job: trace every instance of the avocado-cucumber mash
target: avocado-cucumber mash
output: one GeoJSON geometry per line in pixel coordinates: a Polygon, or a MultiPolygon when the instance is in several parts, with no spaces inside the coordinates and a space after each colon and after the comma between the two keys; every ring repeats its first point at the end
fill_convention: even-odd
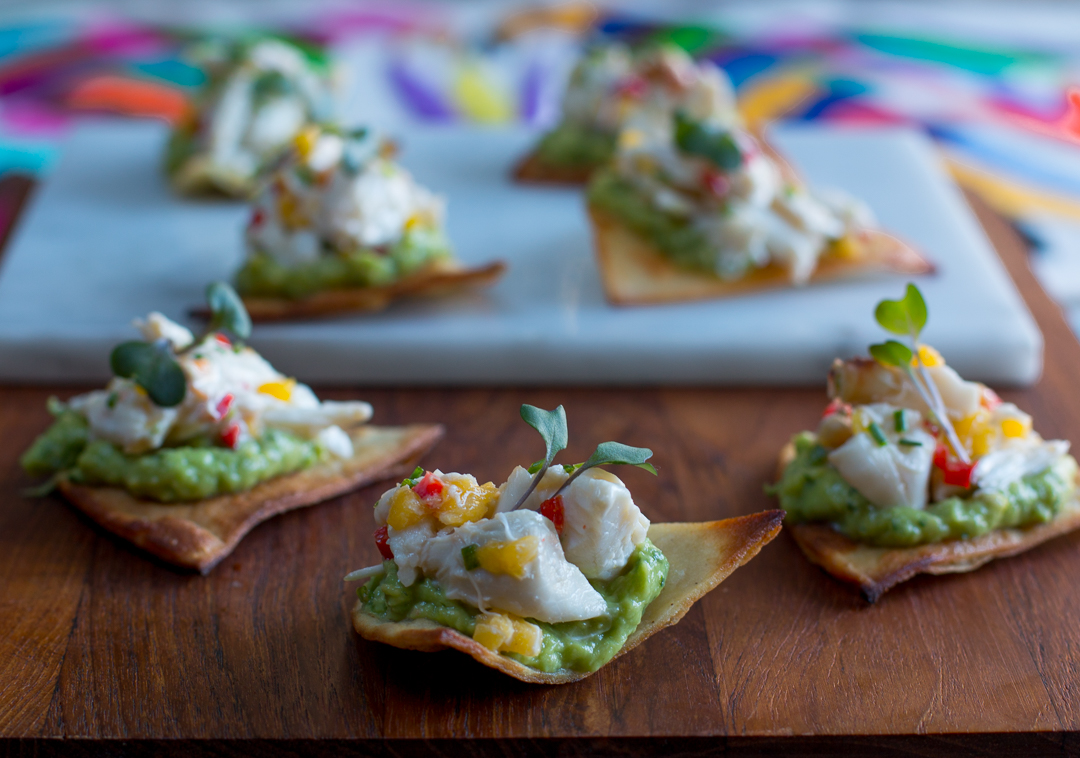
{"type": "Polygon", "coordinates": [[[291,299],[303,298],[324,290],[388,285],[433,262],[451,257],[451,250],[447,239],[441,231],[419,228],[406,231],[400,240],[384,250],[364,248],[352,252],[323,255],[303,264],[283,266],[265,253],[257,252],[250,256],[237,274],[237,291],[245,297],[283,297],[291,299]]]}
{"type": "Polygon", "coordinates": [[[1024,477],[1001,491],[978,492],[966,498],[952,497],[930,505],[924,510],[907,507],[880,508],[873,505],[841,477],[839,473],[826,459],[827,450],[816,442],[813,434],[805,432],[794,437],[796,456],[786,468],[774,489],[790,523],[827,522],[855,542],[884,547],[908,547],[947,540],[978,537],[996,529],[1029,527],[1052,520],[1074,492],[1077,463],[1071,456],[1064,456],[1044,471],[1024,477]]]}
{"type": "Polygon", "coordinates": [[[569,123],[563,123],[544,135],[536,149],[537,157],[547,165],[572,168],[583,167],[589,168],[603,165],[611,159],[615,151],[616,137],[612,132],[593,129],[569,123]]]}
{"type": "Polygon", "coordinates": [[[119,486],[134,495],[164,502],[195,501],[219,495],[245,491],[263,481],[308,467],[320,460],[323,452],[318,444],[277,429],[267,430],[259,439],[243,442],[234,449],[212,446],[207,439],[178,447],[167,447],[140,455],[128,455],[104,440],[90,440],[87,421],[75,411],[57,409],[58,415],[52,426],[37,439],[20,460],[28,474],[38,476],[64,472],[73,480],[90,484],[119,486]]]}
{"type": "MultiPolygon", "coordinates": [[[[616,655],[639,624],[645,609],[660,593],[666,581],[669,565],[663,553],[646,538],[632,553],[622,573],[610,581],[590,581],[608,604],[608,615],[586,620],[551,624],[529,619],[543,630],[542,650],[535,658],[509,653],[505,655],[536,670],[549,673],[565,670],[588,672],[597,670],[616,655]]],[[[460,602],[447,599],[441,587],[434,580],[422,578],[407,588],[398,580],[396,562],[389,560],[383,563],[384,572],[357,590],[365,612],[388,621],[400,621],[407,618],[425,618],[472,637],[479,612],[460,602]]]]}
{"type": "Polygon", "coordinates": [[[715,272],[718,253],[699,229],[695,227],[689,217],[680,217],[657,209],[647,196],[612,169],[605,169],[595,173],[588,188],[588,201],[590,205],[616,218],[623,224],[644,238],[678,265],[690,268],[715,272]]]}

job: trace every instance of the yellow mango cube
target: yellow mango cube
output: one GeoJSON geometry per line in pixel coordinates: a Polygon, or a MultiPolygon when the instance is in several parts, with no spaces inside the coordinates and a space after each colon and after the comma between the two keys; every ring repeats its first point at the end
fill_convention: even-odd
{"type": "Polygon", "coordinates": [[[510,618],[513,626],[513,635],[509,641],[504,643],[502,647],[502,651],[515,653],[527,657],[535,657],[542,651],[543,633],[540,627],[535,624],[516,618],[510,618]]]}
{"type": "Polygon", "coordinates": [[[308,126],[297,133],[294,139],[294,146],[300,158],[305,159],[310,155],[318,139],[320,131],[316,126],[308,126]]]}
{"type": "Polygon", "coordinates": [[[833,241],[830,248],[830,252],[836,257],[847,260],[853,260],[861,257],[861,249],[855,239],[852,235],[846,235],[834,241],[833,241]]]}
{"type": "Polygon", "coordinates": [[[400,485],[391,497],[389,513],[387,519],[387,524],[395,530],[404,530],[420,522],[427,517],[429,512],[425,505],[409,487],[400,485]]]}
{"type": "Polygon", "coordinates": [[[486,613],[477,618],[473,639],[485,647],[495,652],[499,652],[505,644],[514,637],[514,627],[509,618],[502,614],[486,613]]]}
{"type": "Polygon", "coordinates": [[[476,557],[480,567],[492,574],[503,575],[510,575],[519,579],[525,576],[526,566],[537,557],[539,550],[539,538],[533,535],[510,541],[496,541],[490,542],[478,548],[476,552],[476,557]]]}
{"type": "Polygon", "coordinates": [[[459,526],[467,522],[476,521],[489,516],[489,512],[498,495],[498,488],[490,482],[475,488],[470,481],[448,479],[448,483],[459,486],[460,491],[457,498],[447,496],[437,510],[437,516],[440,522],[448,526],[459,526]]]}
{"type": "Polygon", "coordinates": [[[289,401],[296,383],[295,379],[292,378],[281,381],[265,383],[258,387],[258,392],[264,394],[274,397],[285,402],[289,401]]]}
{"type": "Polygon", "coordinates": [[[931,368],[945,365],[945,361],[939,352],[935,349],[927,345],[920,345],[918,349],[918,358],[922,365],[928,368],[931,368]]]}
{"type": "Polygon", "coordinates": [[[1001,422],[1001,427],[1003,435],[1008,438],[1021,438],[1026,436],[1030,430],[1030,424],[1019,419],[1007,418],[1001,422]]]}

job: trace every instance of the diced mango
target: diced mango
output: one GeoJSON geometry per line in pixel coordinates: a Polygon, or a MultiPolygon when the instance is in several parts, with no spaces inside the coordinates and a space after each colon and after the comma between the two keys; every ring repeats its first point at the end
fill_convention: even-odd
{"type": "Polygon", "coordinates": [[[272,382],[262,384],[258,389],[259,393],[265,394],[286,402],[290,401],[296,383],[295,379],[290,378],[282,381],[272,382]]]}
{"type": "Polygon", "coordinates": [[[404,530],[420,522],[430,513],[424,504],[408,486],[399,486],[391,497],[389,513],[387,519],[387,524],[395,530],[404,530]]]}
{"type": "Polygon", "coordinates": [[[644,141],[644,135],[639,129],[626,129],[620,134],[618,139],[620,147],[632,149],[641,145],[644,141]]]}
{"type": "Polygon", "coordinates": [[[920,345],[918,349],[918,358],[924,367],[931,368],[945,365],[945,361],[939,352],[934,348],[927,345],[920,345]]]}
{"type": "Polygon", "coordinates": [[[476,556],[481,568],[493,574],[507,574],[519,579],[524,577],[527,565],[537,557],[539,550],[539,538],[533,535],[510,541],[494,541],[481,546],[476,552],[476,556]]]}
{"type": "Polygon", "coordinates": [[[1026,436],[1030,430],[1030,425],[1019,419],[1008,418],[1002,421],[1001,426],[1003,435],[1008,438],[1021,438],[1026,436]]]}
{"type": "Polygon", "coordinates": [[[848,234],[834,241],[831,245],[830,252],[836,257],[847,260],[852,260],[860,258],[862,254],[862,250],[853,235],[848,234]]]}
{"type": "Polygon", "coordinates": [[[319,136],[320,132],[319,128],[315,126],[308,126],[297,133],[294,139],[294,145],[298,154],[301,159],[306,159],[310,154],[314,148],[319,136]]]}
{"type": "Polygon", "coordinates": [[[457,485],[460,490],[457,498],[450,496],[446,497],[443,502],[437,509],[437,517],[441,523],[450,526],[459,526],[467,522],[476,521],[489,516],[491,508],[498,496],[498,488],[491,482],[474,488],[468,480],[450,480],[447,484],[457,485]]]}
{"type": "Polygon", "coordinates": [[[509,652],[533,658],[542,651],[543,633],[539,626],[510,615],[498,613],[485,613],[477,620],[473,636],[474,640],[495,652],[509,652]]]}

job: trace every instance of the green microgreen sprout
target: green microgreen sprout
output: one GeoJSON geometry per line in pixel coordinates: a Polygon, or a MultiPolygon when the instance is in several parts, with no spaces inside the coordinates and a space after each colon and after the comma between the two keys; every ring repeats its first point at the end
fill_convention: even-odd
{"type": "Polygon", "coordinates": [[[947,410],[936,385],[919,355],[919,337],[927,321],[928,311],[923,295],[914,284],[909,283],[903,297],[898,300],[883,300],[875,307],[875,319],[887,332],[909,339],[910,346],[893,339],[869,346],[871,355],[881,365],[900,369],[909,379],[929,409],[933,420],[944,432],[957,456],[966,464],[972,462],[948,418],[947,410]]]}
{"type": "MultiPolygon", "coordinates": [[[[110,356],[110,366],[115,376],[131,380],[145,391],[150,399],[159,407],[174,407],[182,403],[186,394],[187,379],[177,360],[177,354],[172,344],[166,339],[159,339],[152,342],[128,341],[116,346],[110,356]]],[[[251,334],[251,321],[240,298],[230,286],[223,282],[214,282],[205,290],[211,316],[207,331],[202,338],[211,333],[226,329],[240,339],[246,339],[251,334]]]]}
{"type": "Polygon", "coordinates": [[[535,472],[530,468],[530,473],[535,473],[528,488],[510,510],[514,510],[520,507],[536,488],[548,469],[557,453],[565,449],[568,441],[568,435],[565,411],[562,405],[550,412],[531,405],[523,404],[520,409],[520,414],[523,420],[539,432],[545,443],[546,448],[545,457],[535,472]]]}
{"type": "Polygon", "coordinates": [[[657,471],[653,465],[646,462],[653,454],[650,449],[633,447],[613,441],[608,441],[600,444],[589,458],[574,470],[556,493],[556,496],[569,487],[574,480],[587,470],[593,467],[605,465],[630,465],[639,467],[657,476],[657,471]]]}
{"type": "Polygon", "coordinates": [[[461,549],[461,553],[464,566],[466,570],[471,571],[479,567],[479,561],[476,556],[478,545],[474,544],[470,544],[465,546],[461,549]]]}
{"type": "Polygon", "coordinates": [[[703,157],[725,172],[729,172],[738,168],[743,163],[743,155],[730,131],[715,128],[689,117],[681,111],[676,111],[674,115],[674,139],[677,146],[683,153],[703,157]]]}

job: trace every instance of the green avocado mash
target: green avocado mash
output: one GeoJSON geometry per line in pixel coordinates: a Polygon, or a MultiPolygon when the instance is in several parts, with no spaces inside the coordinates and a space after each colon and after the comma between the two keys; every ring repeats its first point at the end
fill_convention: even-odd
{"type": "MultiPolygon", "coordinates": [[[[550,624],[533,620],[543,631],[542,651],[533,659],[514,654],[503,654],[532,668],[548,673],[564,670],[595,671],[616,655],[640,622],[645,608],[659,595],[665,583],[669,566],[667,558],[647,539],[632,554],[623,573],[608,582],[590,581],[607,602],[610,615],[583,621],[550,624]]],[[[431,579],[422,579],[405,588],[398,579],[394,561],[384,561],[385,573],[375,577],[357,591],[366,612],[382,619],[397,621],[407,618],[426,618],[472,637],[478,611],[463,603],[447,599],[441,587],[431,579]]]]}
{"type": "Polygon", "coordinates": [[[279,430],[268,430],[261,438],[243,443],[235,449],[211,446],[207,440],[179,447],[170,447],[139,455],[128,455],[104,440],[90,441],[87,421],[75,411],[60,410],[54,424],[37,438],[20,460],[24,470],[35,477],[64,472],[75,481],[122,487],[134,495],[166,502],[193,501],[246,490],[265,480],[308,467],[320,460],[323,450],[316,444],[279,430]]]}
{"type": "Polygon", "coordinates": [[[715,273],[718,251],[709,244],[705,236],[689,220],[657,209],[645,195],[611,169],[604,169],[593,175],[587,194],[589,204],[614,217],[641,236],[678,265],[715,273]]]}
{"type": "Polygon", "coordinates": [[[597,167],[609,162],[615,151],[616,139],[614,134],[604,131],[590,129],[568,123],[563,123],[544,135],[536,149],[536,154],[543,163],[554,166],[567,167],[597,167]]]}
{"type": "Polygon", "coordinates": [[[451,256],[449,243],[442,231],[418,228],[406,232],[402,238],[385,252],[369,249],[361,249],[354,252],[322,255],[313,261],[296,266],[283,266],[267,254],[259,253],[249,257],[236,276],[236,289],[243,297],[283,297],[293,299],[303,298],[324,290],[388,285],[428,264],[451,256]]]}
{"type": "Polygon", "coordinates": [[[983,492],[965,498],[953,497],[930,505],[924,510],[907,507],[880,508],[873,505],[842,478],[837,470],[826,461],[826,449],[816,443],[814,435],[804,431],[795,437],[796,457],[786,468],[774,489],[790,523],[820,521],[831,522],[836,529],[856,542],[885,547],[907,547],[947,540],[977,537],[996,529],[1028,527],[1051,520],[1074,493],[1077,462],[1067,455],[1045,471],[1024,477],[1003,491],[983,492]]]}

